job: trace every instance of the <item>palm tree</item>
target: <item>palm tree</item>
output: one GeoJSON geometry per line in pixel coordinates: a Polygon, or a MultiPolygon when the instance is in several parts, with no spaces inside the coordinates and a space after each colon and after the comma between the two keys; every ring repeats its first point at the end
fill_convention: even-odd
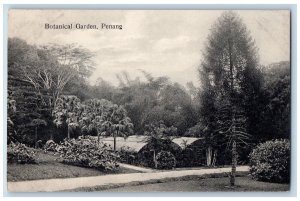
{"type": "Polygon", "coordinates": [[[126,111],[122,106],[114,105],[113,106],[110,110],[110,112],[107,119],[103,124],[106,125],[110,132],[111,135],[112,133],[114,140],[114,151],[116,151],[116,137],[119,136],[126,138],[128,135],[133,133],[133,125],[129,117],[127,117],[126,111]]]}
{"type": "Polygon", "coordinates": [[[107,136],[112,135],[114,138],[114,150],[116,150],[116,137],[119,136],[127,137],[128,135],[133,133],[133,123],[132,125],[131,120],[127,115],[126,110],[121,106],[119,106],[107,100],[102,99],[100,100],[96,99],[92,99],[85,102],[85,108],[80,120],[80,124],[82,128],[86,128],[90,130],[94,129],[97,130],[98,142],[100,141],[100,136],[107,136]]]}
{"type": "Polygon", "coordinates": [[[47,126],[47,122],[45,120],[41,119],[33,119],[30,124],[30,125],[35,127],[35,148],[37,148],[37,144],[38,132],[38,128],[42,126],[47,126]]]}
{"type": "Polygon", "coordinates": [[[61,127],[65,122],[67,125],[67,130],[68,128],[67,134],[67,138],[70,138],[70,135],[71,129],[77,128],[79,125],[79,117],[80,117],[83,110],[83,107],[80,102],[80,99],[75,96],[61,96],[57,101],[57,103],[54,109],[53,114],[55,119],[54,122],[57,127],[61,127]]]}

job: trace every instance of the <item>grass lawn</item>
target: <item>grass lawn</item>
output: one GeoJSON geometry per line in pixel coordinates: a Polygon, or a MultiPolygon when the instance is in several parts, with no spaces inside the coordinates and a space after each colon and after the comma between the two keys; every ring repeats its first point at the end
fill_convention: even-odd
{"type": "Polygon", "coordinates": [[[121,167],[116,171],[112,172],[104,172],[94,169],[75,166],[64,164],[59,162],[55,160],[59,157],[52,154],[54,153],[49,153],[45,154],[42,150],[38,150],[36,155],[38,164],[7,164],[7,181],[16,181],[33,180],[42,179],[65,178],[79,177],[92,176],[98,176],[108,174],[134,173],[140,172],[138,171],[129,169],[121,167]]]}
{"type": "Polygon", "coordinates": [[[244,177],[238,177],[236,180],[236,188],[229,188],[228,186],[229,182],[229,178],[214,178],[200,179],[196,179],[185,181],[172,181],[163,183],[149,184],[140,185],[134,186],[127,186],[116,188],[103,190],[109,192],[168,192],[172,191],[183,192],[197,192],[228,191],[237,191],[241,192],[248,191],[289,191],[289,184],[280,184],[261,182],[255,181],[245,175],[244,177]]]}
{"type": "Polygon", "coordinates": [[[83,191],[88,192],[92,191],[113,192],[217,192],[221,192],[240,191],[238,192],[251,191],[289,191],[289,184],[281,184],[262,182],[257,181],[253,180],[245,173],[239,173],[236,179],[236,188],[229,188],[229,178],[223,174],[214,174],[202,176],[189,176],[176,178],[156,180],[152,180],[143,182],[133,182],[126,184],[111,185],[94,187],[90,188],[85,188],[75,189],[72,191],[83,191]]]}

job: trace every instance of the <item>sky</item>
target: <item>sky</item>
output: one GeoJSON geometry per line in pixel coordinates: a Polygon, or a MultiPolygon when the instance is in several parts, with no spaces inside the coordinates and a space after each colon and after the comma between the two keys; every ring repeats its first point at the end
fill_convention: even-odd
{"type": "MultiPolygon", "coordinates": [[[[210,31],[210,28],[223,11],[217,10],[118,10],[31,10],[10,10],[8,34],[9,37],[18,37],[25,40],[30,44],[39,45],[50,43],[66,44],[71,43],[76,43],[94,52],[95,70],[89,80],[92,85],[100,77],[114,85],[118,84],[116,74],[126,71],[132,79],[139,77],[143,77],[139,69],[145,70],[155,76],[168,76],[172,82],[177,82],[184,85],[188,82],[193,82],[197,87],[199,83],[197,69],[200,65],[210,31]],[[87,29],[83,30],[73,29],[69,30],[45,29],[45,23],[54,24],[94,24],[98,26],[98,30],[87,29]],[[122,25],[123,30],[115,29],[101,29],[101,23],[112,25],[122,25]]],[[[290,60],[290,11],[263,10],[249,11],[237,11],[257,45],[260,64],[265,65],[276,62],[290,60]]]]}

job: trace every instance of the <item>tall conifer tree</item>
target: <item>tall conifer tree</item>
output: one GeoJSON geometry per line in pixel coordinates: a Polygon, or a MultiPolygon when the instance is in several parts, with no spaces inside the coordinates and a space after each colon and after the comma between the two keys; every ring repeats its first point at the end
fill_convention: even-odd
{"type": "Polygon", "coordinates": [[[199,69],[202,83],[202,109],[203,121],[207,124],[208,134],[207,138],[211,141],[223,140],[231,151],[231,156],[232,170],[230,176],[230,185],[234,187],[235,181],[235,176],[238,154],[238,148],[241,143],[246,144],[250,137],[249,132],[249,124],[251,120],[251,106],[254,102],[260,87],[260,72],[258,69],[258,61],[255,44],[246,27],[236,13],[229,11],[223,13],[212,27],[208,41],[201,68],[199,69]]]}

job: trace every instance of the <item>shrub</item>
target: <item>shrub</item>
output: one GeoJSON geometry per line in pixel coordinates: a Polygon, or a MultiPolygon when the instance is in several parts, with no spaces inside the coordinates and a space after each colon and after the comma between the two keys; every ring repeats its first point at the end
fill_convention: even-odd
{"type": "Polygon", "coordinates": [[[111,147],[106,145],[102,143],[98,143],[95,138],[88,136],[84,137],[80,137],[77,139],[65,139],[61,144],[58,150],[63,163],[65,163],[78,166],[94,168],[100,170],[116,170],[118,167],[117,161],[118,155],[114,153],[111,147]]]}
{"type": "Polygon", "coordinates": [[[250,157],[250,173],[254,179],[262,181],[281,183],[288,183],[290,179],[290,140],[273,140],[269,141],[260,144],[251,152],[250,157]]]}
{"type": "Polygon", "coordinates": [[[174,156],[171,152],[166,151],[162,151],[158,153],[156,157],[157,163],[157,168],[160,169],[171,169],[175,167],[176,165],[176,160],[174,156]]]}
{"type": "Polygon", "coordinates": [[[35,153],[23,144],[19,143],[14,143],[12,142],[8,145],[7,150],[7,159],[8,163],[12,163],[27,164],[32,164],[36,163],[35,158],[35,153]]]}
{"type": "Polygon", "coordinates": [[[124,163],[133,164],[134,164],[137,157],[137,153],[132,149],[130,147],[124,146],[118,151],[119,157],[119,161],[124,163]]]}
{"type": "Polygon", "coordinates": [[[44,150],[45,152],[49,151],[56,152],[59,145],[52,140],[48,140],[45,144],[44,146],[44,150]]]}
{"type": "Polygon", "coordinates": [[[37,146],[34,148],[38,149],[42,149],[43,147],[43,141],[41,140],[39,140],[37,141],[35,146],[37,146]]]}

